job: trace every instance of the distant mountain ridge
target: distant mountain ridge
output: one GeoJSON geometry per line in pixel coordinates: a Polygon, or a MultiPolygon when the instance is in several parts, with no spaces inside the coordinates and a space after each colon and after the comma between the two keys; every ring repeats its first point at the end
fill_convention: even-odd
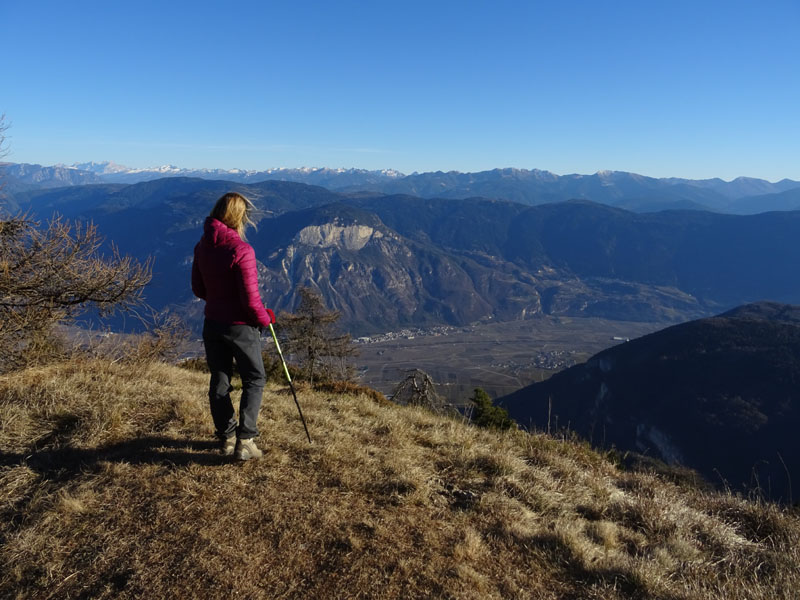
{"type": "Polygon", "coordinates": [[[8,196],[17,193],[43,188],[55,188],[60,187],[103,183],[103,179],[98,175],[92,172],[59,165],[55,166],[43,166],[34,164],[0,163],[0,182],[2,182],[4,195],[8,196]]]}
{"type": "MultiPolygon", "coordinates": [[[[758,179],[741,177],[730,182],[719,179],[696,181],[676,178],[658,179],[627,172],[603,171],[590,175],[573,174],[560,176],[546,171],[518,169],[495,169],[478,173],[443,172],[415,174],[393,180],[367,189],[384,193],[400,193],[426,197],[459,198],[474,196],[508,200],[530,205],[535,205],[577,199],[583,199],[640,212],[650,212],[667,209],[701,209],[725,212],[757,213],[761,211],[758,202],[746,202],[747,198],[800,188],[800,182],[786,180],[776,183],[758,179]]],[[[800,207],[792,202],[784,210],[800,207]]]]}
{"type": "Polygon", "coordinates": [[[355,333],[444,324],[461,325],[481,320],[513,320],[542,314],[666,322],[684,321],[762,298],[800,303],[800,279],[791,276],[800,260],[800,212],[783,212],[749,216],[722,215],[695,210],[640,214],[584,200],[534,206],[488,199],[428,199],[399,195],[340,194],[318,186],[276,180],[250,184],[187,178],[167,178],[130,185],[104,184],[29,191],[13,196],[22,209],[47,218],[54,210],[70,218],[91,219],[125,252],[141,258],[155,256],[155,275],[147,297],[155,307],[180,306],[187,316],[200,317],[187,285],[192,248],[201,234],[203,220],[217,198],[226,191],[238,190],[254,200],[260,227],[248,235],[262,264],[262,294],[266,302],[278,310],[294,310],[296,287],[306,284],[320,290],[328,306],[342,312],[344,324],[355,333]]]}
{"type": "Polygon", "coordinates": [[[727,182],[720,179],[693,180],[677,178],[654,178],[626,172],[603,171],[590,175],[557,175],[548,171],[533,169],[500,168],[476,173],[436,172],[404,174],[391,169],[381,170],[315,168],[281,168],[262,170],[184,169],[169,165],[147,169],[132,169],[107,161],[82,163],[71,166],[43,167],[36,165],[9,165],[6,172],[24,185],[54,186],[93,183],[134,183],[169,177],[192,177],[248,183],[270,180],[291,181],[324,187],[344,193],[401,194],[429,198],[435,197],[457,199],[476,197],[506,200],[533,205],[577,199],[583,199],[640,212],[650,212],[669,209],[693,209],[740,214],[753,214],[770,210],[800,210],[800,182],[785,179],[775,183],[753,178],[741,177],[727,182]]]}

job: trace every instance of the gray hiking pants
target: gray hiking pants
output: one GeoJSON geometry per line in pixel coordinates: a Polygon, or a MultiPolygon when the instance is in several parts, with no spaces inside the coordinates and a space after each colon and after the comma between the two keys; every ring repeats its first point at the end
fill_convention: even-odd
{"type": "Polygon", "coordinates": [[[210,408],[217,435],[221,438],[228,438],[235,434],[242,439],[249,439],[258,435],[257,420],[266,379],[261,352],[260,332],[258,328],[248,325],[227,325],[206,319],[204,323],[203,336],[208,366],[211,374],[209,393],[210,408]],[[242,380],[242,392],[239,409],[239,419],[238,426],[230,396],[233,370],[233,360],[235,360],[242,380]]]}

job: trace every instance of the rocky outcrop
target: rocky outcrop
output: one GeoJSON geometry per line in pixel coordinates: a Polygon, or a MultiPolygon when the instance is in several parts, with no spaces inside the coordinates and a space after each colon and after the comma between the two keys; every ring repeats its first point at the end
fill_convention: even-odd
{"type": "MultiPolygon", "coordinates": [[[[436,249],[407,240],[379,224],[347,223],[340,219],[299,228],[289,245],[270,254],[263,272],[263,295],[272,305],[294,307],[298,286],[311,286],[322,294],[328,306],[340,311],[350,330],[357,333],[383,330],[409,325],[462,324],[493,316],[497,311],[496,298],[486,294],[489,290],[507,289],[517,283],[506,274],[468,260],[460,260],[436,249]]],[[[523,295],[528,309],[534,312],[539,308],[538,295],[534,286],[528,284],[524,292],[518,289],[518,295],[523,295]]]]}
{"type": "Polygon", "coordinates": [[[352,224],[344,226],[333,223],[328,223],[321,225],[315,225],[304,227],[295,237],[295,244],[323,248],[335,247],[351,251],[361,250],[373,237],[384,237],[381,232],[367,225],[352,224]]]}

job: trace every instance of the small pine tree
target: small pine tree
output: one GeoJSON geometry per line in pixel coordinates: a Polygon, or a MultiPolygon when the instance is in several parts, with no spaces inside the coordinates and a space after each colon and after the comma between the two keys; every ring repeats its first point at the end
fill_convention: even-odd
{"type": "Polygon", "coordinates": [[[473,396],[470,399],[474,407],[472,415],[472,422],[476,425],[481,427],[505,430],[512,428],[515,422],[510,418],[506,409],[494,405],[488,394],[481,388],[475,388],[473,396]]]}
{"type": "Polygon", "coordinates": [[[298,289],[300,300],[296,313],[282,313],[278,319],[281,331],[285,336],[285,344],[287,351],[295,356],[299,362],[302,375],[313,385],[315,379],[329,381],[336,380],[345,381],[353,378],[353,369],[347,360],[357,354],[357,349],[349,334],[341,334],[336,327],[336,323],[340,317],[340,312],[328,310],[320,294],[307,286],[298,289]]]}

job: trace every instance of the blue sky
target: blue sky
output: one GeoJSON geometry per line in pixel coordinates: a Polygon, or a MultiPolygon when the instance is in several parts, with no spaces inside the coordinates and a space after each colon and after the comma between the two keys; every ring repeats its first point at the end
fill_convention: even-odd
{"type": "Polygon", "coordinates": [[[540,168],[561,174],[621,170],[653,176],[800,179],[800,4],[797,0],[752,2],[617,1],[373,2],[42,2],[34,0],[4,0],[0,5],[0,27],[6,59],[0,81],[0,110],[11,125],[8,161],[48,164],[109,160],[135,167],[162,165],[258,169],[307,166],[393,168],[404,172],[442,170],[478,171],[498,167],[540,168]]]}

